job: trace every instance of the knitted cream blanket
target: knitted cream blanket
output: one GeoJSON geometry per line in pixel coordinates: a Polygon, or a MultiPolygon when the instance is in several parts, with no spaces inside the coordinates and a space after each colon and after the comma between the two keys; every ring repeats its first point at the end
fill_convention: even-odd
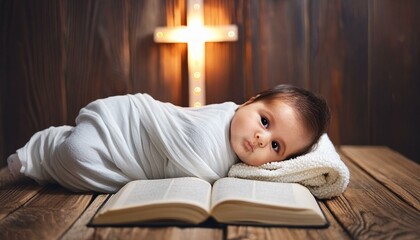
{"type": "Polygon", "coordinates": [[[281,182],[292,182],[299,183],[305,186],[317,197],[321,199],[328,199],[339,195],[344,192],[349,182],[350,175],[348,169],[341,160],[332,143],[325,133],[317,144],[316,148],[307,154],[285,161],[268,163],[257,167],[247,165],[243,163],[239,163],[232,166],[229,171],[228,176],[235,177],[268,181],[281,182]]]}

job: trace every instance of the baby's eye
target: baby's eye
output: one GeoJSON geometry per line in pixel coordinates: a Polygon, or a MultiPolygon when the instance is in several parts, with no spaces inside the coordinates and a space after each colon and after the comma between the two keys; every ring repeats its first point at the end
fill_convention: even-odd
{"type": "Polygon", "coordinates": [[[275,141],[272,142],[272,147],[274,151],[278,152],[279,150],[279,144],[275,141]]]}
{"type": "Polygon", "coordinates": [[[261,121],[262,125],[266,128],[268,128],[269,124],[268,120],[264,117],[261,117],[261,121]]]}

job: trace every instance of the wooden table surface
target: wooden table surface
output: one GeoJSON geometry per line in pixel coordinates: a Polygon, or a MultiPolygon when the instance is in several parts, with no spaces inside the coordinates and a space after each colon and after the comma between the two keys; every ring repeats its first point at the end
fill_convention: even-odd
{"type": "Polygon", "coordinates": [[[38,186],[34,181],[26,179],[12,182],[7,178],[6,168],[1,169],[0,176],[0,239],[198,239],[202,240],[209,239],[420,239],[420,169],[419,164],[386,147],[376,146],[342,146],[336,148],[350,171],[351,177],[348,188],[341,196],[328,200],[319,201],[331,225],[325,229],[311,229],[278,227],[274,228],[262,227],[229,226],[225,229],[187,228],[168,227],[164,228],[92,228],[85,226],[101,204],[107,198],[107,194],[83,194],[73,193],[55,185],[38,186]]]}

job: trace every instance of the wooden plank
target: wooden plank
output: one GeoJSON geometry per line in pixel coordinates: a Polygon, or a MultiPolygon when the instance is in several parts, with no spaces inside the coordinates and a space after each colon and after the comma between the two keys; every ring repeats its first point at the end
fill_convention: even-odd
{"type": "MultiPolygon", "coordinates": [[[[224,84],[232,87],[231,91],[235,91],[240,90],[245,92],[242,95],[242,99],[234,99],[240,103],[247,100],[259,92],[275,85],[282,83],[287,83],[297,85],[302,87],[306,85],[307,71],[307,56],[308,21],[307,23],[308,5],[303,1],[279,1],[268,0],[264,1],[239,1],[237,15],[237,19],[233,19],[233,23],[238,24],[239,28],[238,50],[235,60],[237,64],[232,66],[234,72],[230,78],[226,79],[224,84]]],[[[225,93],[231,96],[231,93],[227,92],[225,93]]],[[[214,88],[216,91],[217,85],[214,88]]]]}
{"type": "Polygon", "coordinates": [[[0,220],[4,218],[11,213],[21,207],[32,198],[39,193],[42,188],[34,181],[28,178],[22,178],[16,179],[11,176],[7,167],[0,169],[0,220]]]}
{"type": "Polygon", "coordinates": [[[130,80],[133,87],[132,91],[147,93],[151,95],[158,100],[171,102],[177,105],[188,106],[188,80],[187,57],[187,45],[184,43],[155,43],[153,37],[154,31],[156,27],[171,27],[175,26],[186,25],[186,1],[172,0],[163,1],[147,0],[142,1],[132,0],[127,0],[130,7],[128,39],[129,39],[130,59],[130,80]]]}
{"type": "Polygon", "coordinates": [[[228,226],[227,239],[292,239],[290,240],[299,239],[351,239],[343,229],[337,222],[331,214],[326,206],[321,202],[319,202],[321,207],[330,223],[330,227],[321,229],[312,228],[300,228],[274,227],[270,228],[260,227],[234,226],[228,226]]]}
{"type": "Polygon", "coordinates": [[[153,240],[154,239],[158,240],[163,239],[177,239],[181,240],[183,239],[212,240],[223,239],[223,232],[221,229],[199,228],[180,228],[176,227],[158,228],[146,228],[135,227],[131,228],[96,228],[96,232],[94,238],[103,239],[149,239],[153,240]]]}
{"type": "Polygon", "coordinates": [[[369,67],[371,72],[369,80],[370,86],[369,90],[371,110],[371,140],[369,144],[380,145],[386,145],[400,152],[416,162],[420,163],[419,139],[420,131],[418,124],[420,120],[420,69],[419,65],[420,59],[420,16],[419,12],[420,6],[420,0],[402,0],[398,1],[388,0],[372,0],[370,6],[370,27],[371,31],[369,39],[370,57],[369,67]]]}
{"type": "Polygon", "coordinates": [[[48,188],[45,189],[38,195],[26,204],[0,221],[0,239],[57,239],[66,231],[88,206],[92,198],[92,194],[83,194],[73,193],[66,190],[59,186],[53,185],[48,185],[48,188]]]}
{"type": "Polygon", "coordinates": [[[95,233],[95,228],[91,227],[87,227],[87,225],[99,208],[107,198],[110,195],[106,194],[101,194],[97,196],[96,196],[94,200],[89,206],[87,210],[82,214],[69,230],[65,233],[61,239],[63,240],[72,239],[92,239],[95,237],[93,237],[95,233]]]}
{"type": "Polygon", "coordinates": [[[336,144],[350,143],[367,144],[369,135],[368,82],[368,11],[369,1],[362,0],[344,1],[346,0],[328,1],[310,1],[311,12],[310,17],[310,72],[313,91],[321,93],[328,100],[332,113],[332,119],[329,134],[332,141],[336,144]]]}
{"type": "Polygon", "coordinates": [[[63,1],[43,1],[42,3],[14,1],[3,11],[7,11],[8,23],[7,30],[8,44],[5,49],[8,57],[7,70],[7,79],[0,79],[6,82],[4,91],[3,100],[7,100],[4,105],[2,118],[4,126],[5,150],[7,154],[14,152],[17,148],[23,146],[32,134],[40,130],[53,125],[62,125],[66,118],[66,112],[64,86],[64,78],[62,74],[64,70],[63,59],[66,51],[63,51],[64,43],[62,36],[62,28],[60,16],[58,9],[63,1]]]}
{"type": "Polygon", "coordinates": [[[350,171],[351,177],[347,190],[340,196],[325,202],[327,206],[335,217],[351,236],[356,239],[373,239],[377,238],[388,239],[420,239],[420,212],[408,204],[403,200],[397,196],[386,187],[377,181],[356,165],[343,154],[341,154],[341,158],[348,167],[350,171]]]}
{"type": "Polygon", "coordinates": [[[241,15],[242,4],[244,2],[216,0],[206,0],[204,3],[204,24],[212,26],[234,24],[238,26],[239,41],[231,42],[207,42],[205,48],[205,67],[206,89],[206,100],[207,104],[229,101],[240,103],[244,101],[243,95],[244,91],[244,81],[237,81],[243,78],[244,71],[243,66],[245,60],[243,56],[243,48],[244,28],[237,24],[244,19],[238,19],[241,15]]]}
{"type": "Polygon", "coordinates": [[[420,165],[406,158],[402,155],[386,147],[376,146],[340,146],[340,151],[361,168],[396,194],[403,199],[409,204],[420,211],[420,165]]]}
{"type": "MultiPolygon", "coordinates": [[[[2,1],[0,5],[0,53],[0,91],[0,116],[5,116],[6,112],[3,110],[5,103],[7,103],[6,91],[7,87],[7,79],[9,79],[7,68],[9,63],[9,56],[10,52],[7,50],[10,43],[10,37],[9,35],[11,23],[10,22],[11,11],[10,10],[12,5],[12,1],[2,1]]],[[[5,166],[6,164],[6,157],[8,153],[5,152],[5,138],[5,134],[0,134],[0,167],[5,166]]],[[[0,133],[4,133],[4,128],[5,126],[3,117],[0,117],[0,133]]]]}
{"type": "Polygon", "coordinates": [[[125,94],[131,90],[131,84],[129,79],[130,71],[130,58],[128,32],[129,7],[127,1],[113,0],[108,1],[60,1],[61,5],[57,12],[60,12],[63,27],[66,31],[63,34],[67,43],[65,49],[61,50],[65,53],[65,61],[66,71],[62,73],[65,78],[65,88],[66,106],[68,110],[67,124],[74,125],[74,121],[80,109],[90,102],[97,99],[115,95],[125,94]]]}

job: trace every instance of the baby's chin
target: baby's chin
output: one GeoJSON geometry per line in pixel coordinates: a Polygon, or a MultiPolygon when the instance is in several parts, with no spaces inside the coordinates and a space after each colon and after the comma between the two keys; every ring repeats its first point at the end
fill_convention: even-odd
{"type": "Polygon", "coordinates": [[[244,160],[240,159],[241,162],[251,166],[260,166],[265,163],[262,163],[262,164],[258,161],[246,159],[244,160]]]}

